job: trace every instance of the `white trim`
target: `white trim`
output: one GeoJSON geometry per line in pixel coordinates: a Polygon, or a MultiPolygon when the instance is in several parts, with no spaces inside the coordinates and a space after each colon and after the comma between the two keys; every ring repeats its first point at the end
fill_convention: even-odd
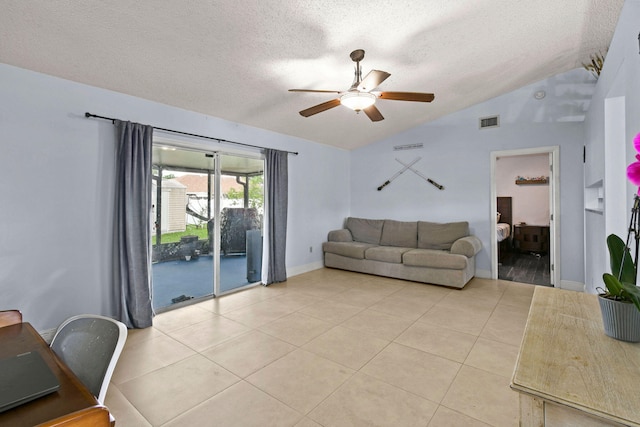
{"type": "Polygon", "coordinates": [[[324,264],[323,261],[318,261],[312,263],[294,267],[287,267],[287,277],[291,277],[310,272],[316,270],[324,268],[324,264]]]}
{"type": "Polygon", "coordinates": [[[554,221],[550,221],[550,263],[555,267],[551,272],[551,284],[557,287],[560,282],[560,264],[559,260],[560,236],[560,173],[559,146],[548,146],[532,148],[496,151],[491,152],[491,210],[489,220],[491,227],[490,242],[491,240],[491,278],[498,279],[498,248],[496,236],[496,227],[497,197],[495,176],[496,168],[496,162],[499,157],[517,156],[535,154],[550,154],[553,168],[550,172],[550,193],[553,203],[550,207],[550,214],[553,215],[554,221]]]}
{"type": "Polygon", "coordinates": [[[476,270],[474,276],[475,277],[487,279],[492,279],[492,274],[491,270],[477,269],[476,270]]]}
{"type": "MultiPolygon", "coordinates": [[[[254,282],[243,286],[234,288],[220,293],[221,294],[216,294],[215,297],[212,296],[212,298],[217,298],[223,296],[235,293],[236,292],[248,289],[259,286],[263,283],[261,282],[254,282]]],[[[207,299],[211,298],[205,297],[203,298],[207,299]]]]}
{"type": "Polygon", "coordinates": [[[580,292],[585,292],[586,286],[584,283],[566,280],[561,280],[560,284],[560,288],[562,289],[575,291],[580,292]]]}

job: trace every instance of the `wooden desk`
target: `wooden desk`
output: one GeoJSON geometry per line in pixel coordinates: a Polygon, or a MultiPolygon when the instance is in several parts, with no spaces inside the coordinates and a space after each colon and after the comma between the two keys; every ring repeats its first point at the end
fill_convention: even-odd
{"type": "Polygon", "coordinates": [[[57,377],[60,383],[60,389],[53,393],[4,412],[0,412],[0,426],[10,426],[14,427],[43,425],[50,426],[62,425],[67,426],[83,425],[100,426],[110,426],[109,413],[61,360],[55,354],[32,326],[28,322],[0,328],[0,359],[31,351],[37,351],[42,357],[57,377]]]}
{"type": "Polygon", "coordinates": [[[640,405],[637,398],[640,394],[640,345],[611,339],[604,334],[601,315],[596,295],[538,286],[535,290],[521,346],[510,387],[520,393],[520,426],[568,425],[595,426],[613,425],[640,426],[640,405]]]}

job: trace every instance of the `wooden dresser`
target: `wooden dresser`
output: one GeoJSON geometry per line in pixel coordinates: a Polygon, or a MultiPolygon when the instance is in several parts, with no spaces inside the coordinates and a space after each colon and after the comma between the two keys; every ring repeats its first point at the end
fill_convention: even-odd
{"type": "Polygon", "coordinates": [[[640,345],[619,341],[604,335],[601,315],[596,295],[538,286],[535,290],[511,385],[512,389],[520,392],[520,426],[640,426],[640,345]]]}
{"type": "Polygon", "coordinates": [[[514,227],[514,244],[515,248],[522,252],[536,252],[545,253],[549,251],[549,226],[516,224],[514,227]]]}

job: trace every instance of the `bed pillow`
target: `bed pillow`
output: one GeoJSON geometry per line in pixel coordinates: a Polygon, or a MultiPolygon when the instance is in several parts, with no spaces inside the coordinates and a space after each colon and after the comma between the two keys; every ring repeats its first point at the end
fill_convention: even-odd
{"type": "Polygon", "coordinates": [[[460,238],[465,237],[469,235],[469,229],[468,222],[437,223],[420,221],[418,224],[418,248],[425,249],[432,249],[449,250],[454,242],[460,238]]]}
{"type": "Polygon", "coordinates": [[[499,223],[500,221],[501,216],[500,212],[497,212],[497,217],[496,222],[499,223]]]}

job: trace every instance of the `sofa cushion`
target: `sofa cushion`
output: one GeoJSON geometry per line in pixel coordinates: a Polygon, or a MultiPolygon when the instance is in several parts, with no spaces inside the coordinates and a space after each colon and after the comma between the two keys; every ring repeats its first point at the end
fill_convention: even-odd
{"type": "Polygon", "coordinates": [[[360,218],[348,217],[346,224],[346,228],[350,230],[354,241],[379,245],[383,226],[385,220],[377,220],[360,218]]]}
{"type": "Polygon", "coordinates": [[[386,246],[402,247],[417,248],[417,238],[418,234],[417,229],[417,222],[404,222],[392,220],[385,220],[383,226],[380,244],[386,246]]]}
{"type": "Polygon", "coordinates": [[[413,266],[439,268],[448,269],[456,269],[460,270],[466,268],[467,264],[467,257],[463,255],[453,254],[443,250],[423,249],[413,249],[403,254],[403,263],[406,265],[413,266]]]}
{"type": "Polygon", "coordinates": [[[402,255],[406,252],[413,249],[413,248],[386,246],[376,246],[366,250],[365,254],[365,258],[369,260],[379,261],[391,263],[402,263],[402,255]]]}
{"type": "Polygon", "coordinates": [[[328,235],[328,241],[341,242],[352,242],[353,240],[351,233],[348,229],[342,229],[338,230],[334,230],[329,232],[328,235]]]}
{"type": "Polygon", "coordinates": [[[323,251],[332,253],[352,258],[361,259],[365,259],[365,251],[370,248],[375,247],[376,245],[358,242],[323,242],[323,251]]]}
{"type": "Polygon", "coordinates": [[[469,235],[469,229],[468,222],[437,223],[418,221],[418,248],[427,249],[432,249],[449,250],[454,242],[458,239],[469,235]]]}

